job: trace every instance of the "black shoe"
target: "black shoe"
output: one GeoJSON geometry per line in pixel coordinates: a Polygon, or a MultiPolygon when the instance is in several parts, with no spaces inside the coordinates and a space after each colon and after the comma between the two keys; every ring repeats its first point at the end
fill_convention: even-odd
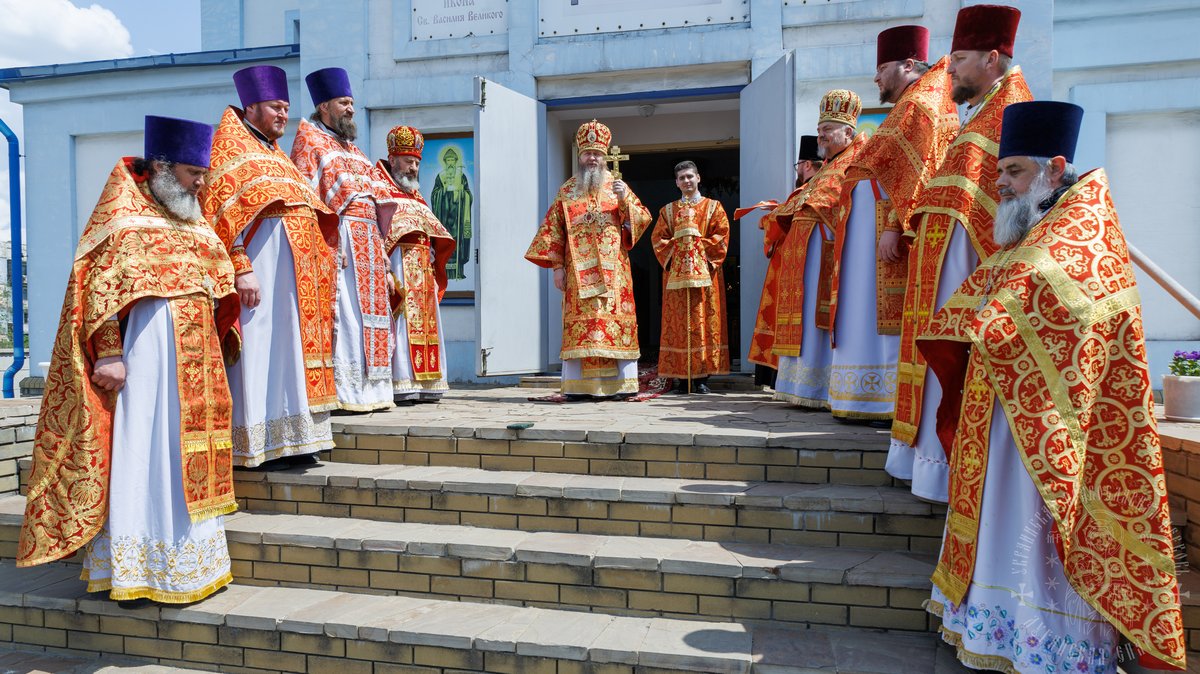
{"type": "Polygon", "coordinates": [[[592,396],[585,394],[565,394],[566,402],[590,402],[594,399],[592,396]]]}
{"type": "Polygon", "coordinates": [[[290,466],[297,466],[314,465],[319,464],[319,458],[317,453],[310,453],[285,457],[279,461],[290,466]]]}
{"type": "Polygon", "coordinates": [[[152,606],[154,602],[150,598],[141,598],[126,600],[119,600],[116,602],[119,608],[126,610],[135,610],[152,606]]]}
{"type": "Polygon", "coordinates": [[[234,470],[262,472],[274,472],[288,469],[292,466],[283,459],[272,459],[256,466],[235,466],[234,470]]]}
{"type": "Polygon", "coordinates": [[[693,388],[693,392],[699,394],[710,394],[711,390],[706,384],[700,383],[693,388]]]}

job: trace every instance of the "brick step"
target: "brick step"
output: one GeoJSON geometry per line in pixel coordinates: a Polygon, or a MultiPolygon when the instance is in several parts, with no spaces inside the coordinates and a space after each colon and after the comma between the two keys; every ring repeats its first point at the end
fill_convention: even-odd
{"type": "Polygon", "coordinates": [[[36,646],[25,645],[15,648],[8,648],[0,641],[0,672],[12,674],[20,673],[35,674],[43,672],[53,672],[57,674],[200,674],[205,670],[189,669],[152,664],[142,659],[95,654],[72,654],[55,651],[35,650],[36,646]]]}
{"type": "Polygon", "coordinates": [[[758,672],[778,674],[846,673],[917,674],[962,672],[948,647],[938,645],[933,633],[877,633],[860,630],[789,630],[728,623],[614,616],[530,607],[464,603],[397,596],[377,596],[299,588],[231,586],[201,602],[183,607],[153,606],[127,611],[99,595],[86,593],[74,566],[58,564],[18,570],[9,562],[0,562],[0,638],[18,644],[38,644],[57,649],[154,659],[162,664],[258,674],[276,671],[349,674],[388,674],[402,671],[639,674],[674,672],[758,672]]]}
{"type": "Polygon", "coordinates": [[[362,465],[333,463],[274,472],[235,471],[235,489],[245,510],[436,524],[458,524],[491,528],[782,544],[895,550],[934,553],[940,548],[945,508],[918,500],[904,488],[619,477],[481,470],[476,468],[362,465]]]}
{"type": "Polygon", "coordinates": [[[723,429],[697,433],[646,431],[617,431],[612,423],[597,419],[596,430],[533,427],[521,431],[490,425],[459,426],[448,420],[442,425],[404,425],[406,418],[397,414],[383,413],[357,417],[339,417],[333,422],[335,444],[332,459],[348,463],[424,465],[617,476],[850,484],[883,486],[897,484],[884,469],[889,441],[889,431],[828,421],[811,422],[801,431],[773,434],[748,421],[745,429],[723,429]]]}
{"type": "Polygon", "coordinates": [[[487,529],[462,526],[397,523],[297,515],[237,513],[226,520],[235,578],[241,583],[428,596],[438,598],[564,608],[625,615],[777,622],[910,630],[930,630],[933,619],[921,608],[929,593],[935,558],[913,553],[748,544],[487,529]]]}

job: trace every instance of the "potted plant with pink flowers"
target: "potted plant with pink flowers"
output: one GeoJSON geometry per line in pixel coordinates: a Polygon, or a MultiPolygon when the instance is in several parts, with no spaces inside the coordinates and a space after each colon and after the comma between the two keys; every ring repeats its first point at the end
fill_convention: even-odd
{"type": "Polygon", "coordinates": [[[1187,422],[1200,422],[1200,351],[1176,351],[1169,367],[1171,374],[1163,376],[1164,417],[1169,420],[1187,422]]]}

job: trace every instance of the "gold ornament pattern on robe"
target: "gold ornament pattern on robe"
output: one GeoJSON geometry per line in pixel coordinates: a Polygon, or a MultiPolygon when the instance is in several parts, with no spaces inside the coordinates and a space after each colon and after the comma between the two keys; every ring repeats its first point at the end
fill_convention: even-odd
{"type": "Polygon", "coordinates": [[[651,238],[655,255],[666,270],[663,281],[662,324],[658,373],[662,377],[697,378],[715,374],[728,374],[730,367],[725,302],[724,276],[722,266],[729,246],[729,222],[723,206],[716,200],[701,197],[697,203],[691,204],[678,200],[662,208],[651,238]]]}
{"type": "MultiPolygon", "coordinates": [[[[910,220],[922,188],[935,175],[959,129],[958,109],[952,98],[950,77],[947,71],[948,57],[943,57],[918,79],[906,88],[847,173],[847,181],[872,180],[876,198],[877,241],[884,231],[904,232],[911,229],[910,220]],[[887,196],[886,200],[881,199],[880,185],[887,196]]],[[[907,255],[895,263],[877,259],[877,330],[879,334],[900,335],[905,290],[908,284],[907,255]]]]}
{"type": "Polygon", "coordinates": [[[845,174],[865,145],[867,137],[860,133],[854,137],[850,145],[835,156],[827,160],[822,167],[802,189],[800,194],[777,209],[776,218],[779,222],[790,221],[790,227],[782,252],[787,256],[783,262],[784,278],[780,288],[780,304],[777,319],[775,353],[781,356],[799,356],[802,340],[804,292],[803,273],[809,239],[814,228],[822,227],[823,239],[830,240],[824,232],[832,232],[832,246],[833,255],[822,255],[822,281],[830,284],[830,298],[828,312],[831,322],[836,309],[836,279],[841,248],[839,243],[844,240],[844,219],[849,217],[850,190],[843,190],[845,174]]]}
{"type": "Polygon", "coordinates": [[[205,215],[229,250],[238,274],[251,269],[243,249],[234,248],[239,234],[248,242],[265,219],[280,218],[293,255],[302,350],[304,360],[309,409],[314,413],[337,408],[332,355],[334,271],[334,253],[338,244],[338,218],[321,200],[275,142],[268,149],[242,122],[243,112],[231,106],[225,112],[214,135],[208,188],[202,193],[201,202],[205,215]]]}
{"type": "Polygon", "coordinates": [[[446,264],[455,252],[457,242],[438,219],[420,193],[410,194],[400,189],[393,181],[385,161],[380,160],[374,168],[387,180],[396,203],[396,209],[386,229],[385,241],[386,253],[390,258],[398,247],[402,252],[403,279],[397,279],[399,292],[393,297],[393,313],[398,317],[403,316],[408,337],[410,361],[415,382],[393,382],[405,388],[418,387],[427,388],[436,383],[437,390],[443,390],[442,355],[440,340],[437,307],[446,290],[447,279],[446,264]]]}
{"type": "Polygon", "coordinates": [[[918,344],[946,391],[938,413],[938,436],[950,452],[949,512],[943,549],[933,580],[951,602],[960,605],[972,580],[988,456],[992,400],[1000,400],[1021,459],[1054,522],[1059,555],[1072,588],[1138,648],[1167,664],[1183,667],[1185,647],[1161,448],[1154,415],[1138,289],[1103,169],[1082,176],[1016,247],[987,258],[935,315],[918,344]]]}
{"type": "Polygon", "coordinates": [[[183,491],[189,515],[195,522],[237,510],[233,492],[230,425],[232,408],[219,335],[229,335],[239,309],[233,286],[233,267],[222,242],[205,220],[180,221],[168,216],[150,196],[146,177],[132,174],[132,158],[124,158],[114,167],[78,244],[54,345],[32,454],[33,462],[18,550],[18,566],[29,566],[57,560],[79,549],[99,532],[107,517],[113,415],[118,394],[97,389],[90,380],[96,356],[92,336],[113,316],[123,316],[140,299],[154,297],[168,299],[175,333],[183,473],[183,491]],[[215,316],[213,300],[220,300],[215,316]]]}
{"type": "MultiPolygon", "coordinates": [[[[775,252],[784,240],[786,232],[775,220],[771,212],[779,205],[772,200],[763,202],[753,207],[735,209],[734,219],[739,220],[747,214],[759,207],[768,207],[772,210],[762,216],[759,225],[764,233],[764,255],[768,261],[753,331],[747,357],[750,362],[778,370],[779,357],[773,353],[779,287],[779,279],[782,256],[776,256],[775,252]]],[[[799,188],[792,193],[798,193],[799,188]]]]}
{"type": "Polygon", "coordinates": [[[956,221],[962,223],[979,258],[983,259],[996,250],[992,234],[996,205],[999,200],[996,163],[1003,111],[1010,104],[1033,100],[1019,67],[1014,67],[1004,77],[971,120],[962,126],[936,173],[924,187],[910,221],[912,228],[904,234],[912,240],[908,256],[908,279],[901,324],[900,352],[897,367],[897,391],[892,436],[909,445],[915,444],[921,417],[927,366],[915,343],[934,312],[945,258],[956,221]]]}
{"type": "Polygon", "coordinates": [[[339,226],[345,229],[349,247],[348,264],[353,266],[356,292],[363,325],[361,337],[367,378],[372,381],[391,377],[390,313],[387,276],[390,272],[383,239],[384,221],[390,220],[395,204],[390,185],[381,179],[367,157],[352,143],[342,143],[328,132],[302,118],[292,146],[291,158],[300,173],[321,198],[340,218],[339,226]]]}
{"type": "Polygon", "coordinates": [[[586,359],[582,369],[590,376],[605,376],[591,372],[616,372],[616,360],[635,360],[640,356],[631,274],[627,252],[651,224],[650,214],[631,191],[622,202],[612,192],[613,179],[609,175],[596,194],[579,194],[574,176],[561,187],[525,255],[527,260],[545,268],[564,268],[562,359],[586,359]],[[631,229],[621,227],[628,220],[631,229]]]}

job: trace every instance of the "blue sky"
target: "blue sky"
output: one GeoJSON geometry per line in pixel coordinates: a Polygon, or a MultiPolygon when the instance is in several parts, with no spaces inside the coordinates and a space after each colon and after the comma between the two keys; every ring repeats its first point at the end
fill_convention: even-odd
{"type": "MultiPolygon", "coordinates": [[[[73,62],[200,50],[200,0],[0,0],[0,68],[73,62]]],[[[0,141],[0,228],[0,241],[7,241],[9,213],[7,146],[0,141]]],[[[10,103],[7,90],[0,89],[0,116],[16,134],[24,151],[23,116],[20,106],[10,103]]]]}
{"type": "MultiPolygon", "coordinates": [[[[134,54],[138,56],[156,54],[200,51],[200,0],[92,0],[88,4],[97,4],[113,12],[130,33],[134,54]]],[[[84,1],[78,0],[75,5],[84,5],[84,1]]]]}

